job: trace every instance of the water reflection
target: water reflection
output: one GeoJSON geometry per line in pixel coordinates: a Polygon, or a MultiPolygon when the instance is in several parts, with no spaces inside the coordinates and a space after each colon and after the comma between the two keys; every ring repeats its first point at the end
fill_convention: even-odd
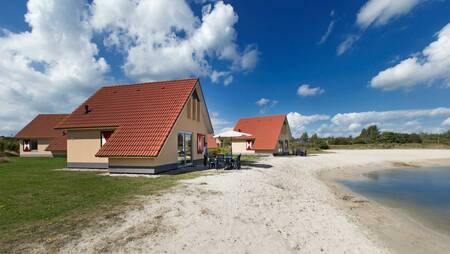
{"type": "Polygon", "coordinates": [[[365,174],[365,179],[361,180],[343,180],[342,183],[350,188],[354,191],[368,197],[376,200],[384,205],[394,208],[399,208],[418,219],[428,226],[450,234],[450,167],[438,167],[436,168],[418,168],[375,171],[365,174]]]}

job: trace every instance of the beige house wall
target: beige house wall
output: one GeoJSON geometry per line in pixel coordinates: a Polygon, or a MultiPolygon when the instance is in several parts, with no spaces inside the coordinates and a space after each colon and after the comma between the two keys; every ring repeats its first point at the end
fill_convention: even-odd
{"type": "MultiPolygon", "coordinates": [[[[51,141],[51,139],[37,139],[38,144],[38,148],[37,150],[33,150],[28,152],[24,152],[23,149],[23,140],[19,140],[19,144],[20,148],[19,152],[21,157],[53,157],[53,156],[52,152],[46,151],[44,150],[47,148],[51,141]]],[[[32,139],[34,138],[29,138],[32,139]]]]}
{"type": "MultiPolygon", "coordinates": [[[[193,118],[194,114],[190,114],[191,118],[188,120],[188,105],[193,105],[192,101],[185,104],[180,116],[177,120],[168,138],[162,148],[158,157],[154,158],[109,158],[109,165],[113,167],[151,167],[174,164],[178,163],[177,152],[177,140],[179,132],[192,132],[192,153],[194,161],[203,159],[203,154],[197,154],[197,134],[203,134],[207,139],[209,115],[204,103],[200,103],[200,116],[199,121],[193,118]]],[[[196,87],[200,102],[204,101],[198,85],[196,87]]],[[[193,100],[191,96],[189,100],[193,100]]]]}
{"type": "Polygon", "coordinates": [[[253,154],[256,152],[253,150],[247,150],[246,147],[246,140],[233,140],[231,146],[232,144],[232,148],[233,154],[253,154]]]}
{"type": "Polygon", "coordinates": [[[101,138],[100,134],[102,130],[88,129],[90,130],[68,130],[67,133],[68,137],[67,144],[67,163],[108,163],[108,158],[94,157],[101,147],[101,138]]]}

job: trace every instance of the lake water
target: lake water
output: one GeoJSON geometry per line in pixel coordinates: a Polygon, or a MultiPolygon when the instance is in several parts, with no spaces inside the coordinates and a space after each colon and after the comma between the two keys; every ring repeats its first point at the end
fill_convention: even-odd
{"type": "Polygon", "coordinates": [[[388,170],[375,171],[365,174],[365,178],[361,180],[343,180],[339,181],[355,192],[374,200],[385,206],[404,211],[410,216],[424,225],[429,227],[442,233],[450,235],[450,167],[436,167],[432,168],[419,168],[388,170]]]}

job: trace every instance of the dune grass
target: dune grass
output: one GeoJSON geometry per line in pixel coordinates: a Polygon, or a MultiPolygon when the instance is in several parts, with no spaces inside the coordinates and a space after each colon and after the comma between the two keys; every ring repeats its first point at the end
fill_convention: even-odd
{"type": "Polygon", "coordinates": [[[53,170],[65,167],[65,158],[9,158],[8,162],[0,163],[0,253],[9,252],[23,252],[37,242],[49,248],[56,248],[67,240],[77,236],[84,227],[94,225],[102,219],[113,217],[122,210],[136,201],[136,196],[154,194],[176,185],[179,180],[192,178],[201,174],[197,172],[177,175],[166,175],[156,178],[132,177],[117,177],[101,176],[96,172],[79,172],[59,171],[53,170]]]}

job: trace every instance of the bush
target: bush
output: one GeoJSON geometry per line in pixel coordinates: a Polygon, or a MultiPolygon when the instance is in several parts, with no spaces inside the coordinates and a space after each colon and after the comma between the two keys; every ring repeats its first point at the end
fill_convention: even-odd
{"type": "Polygon", "coordinates": [[[6,145],[6,149],[10,150],[11,151],[17,151],[19,150],[19,146],[18,142],[15,141],[15,140],[11,140],[7,142],[6,145]]]}
{"type": "Polygon", "coordinates": [[[208,154],[211,155],[216,156],[218,154],[226,154],[230,152],[230,149],[228,148],[220,147],[218,148],[209,148],[208,150],[208,154]]]}
{"type": "Polygon", "coordinates": [[[320,149],[325,150],[329,149],[329,145],[325,143],[321,143],[319,146],[320,149]]]}
{"type": "Polygon", "coordinates": [[[17,141],[13,139],[2,139],[4,140],[0,140],[0,153],[6,151],[4,150],[16,151],[16,153],[19,149],[19,145],[17,141]]]}

